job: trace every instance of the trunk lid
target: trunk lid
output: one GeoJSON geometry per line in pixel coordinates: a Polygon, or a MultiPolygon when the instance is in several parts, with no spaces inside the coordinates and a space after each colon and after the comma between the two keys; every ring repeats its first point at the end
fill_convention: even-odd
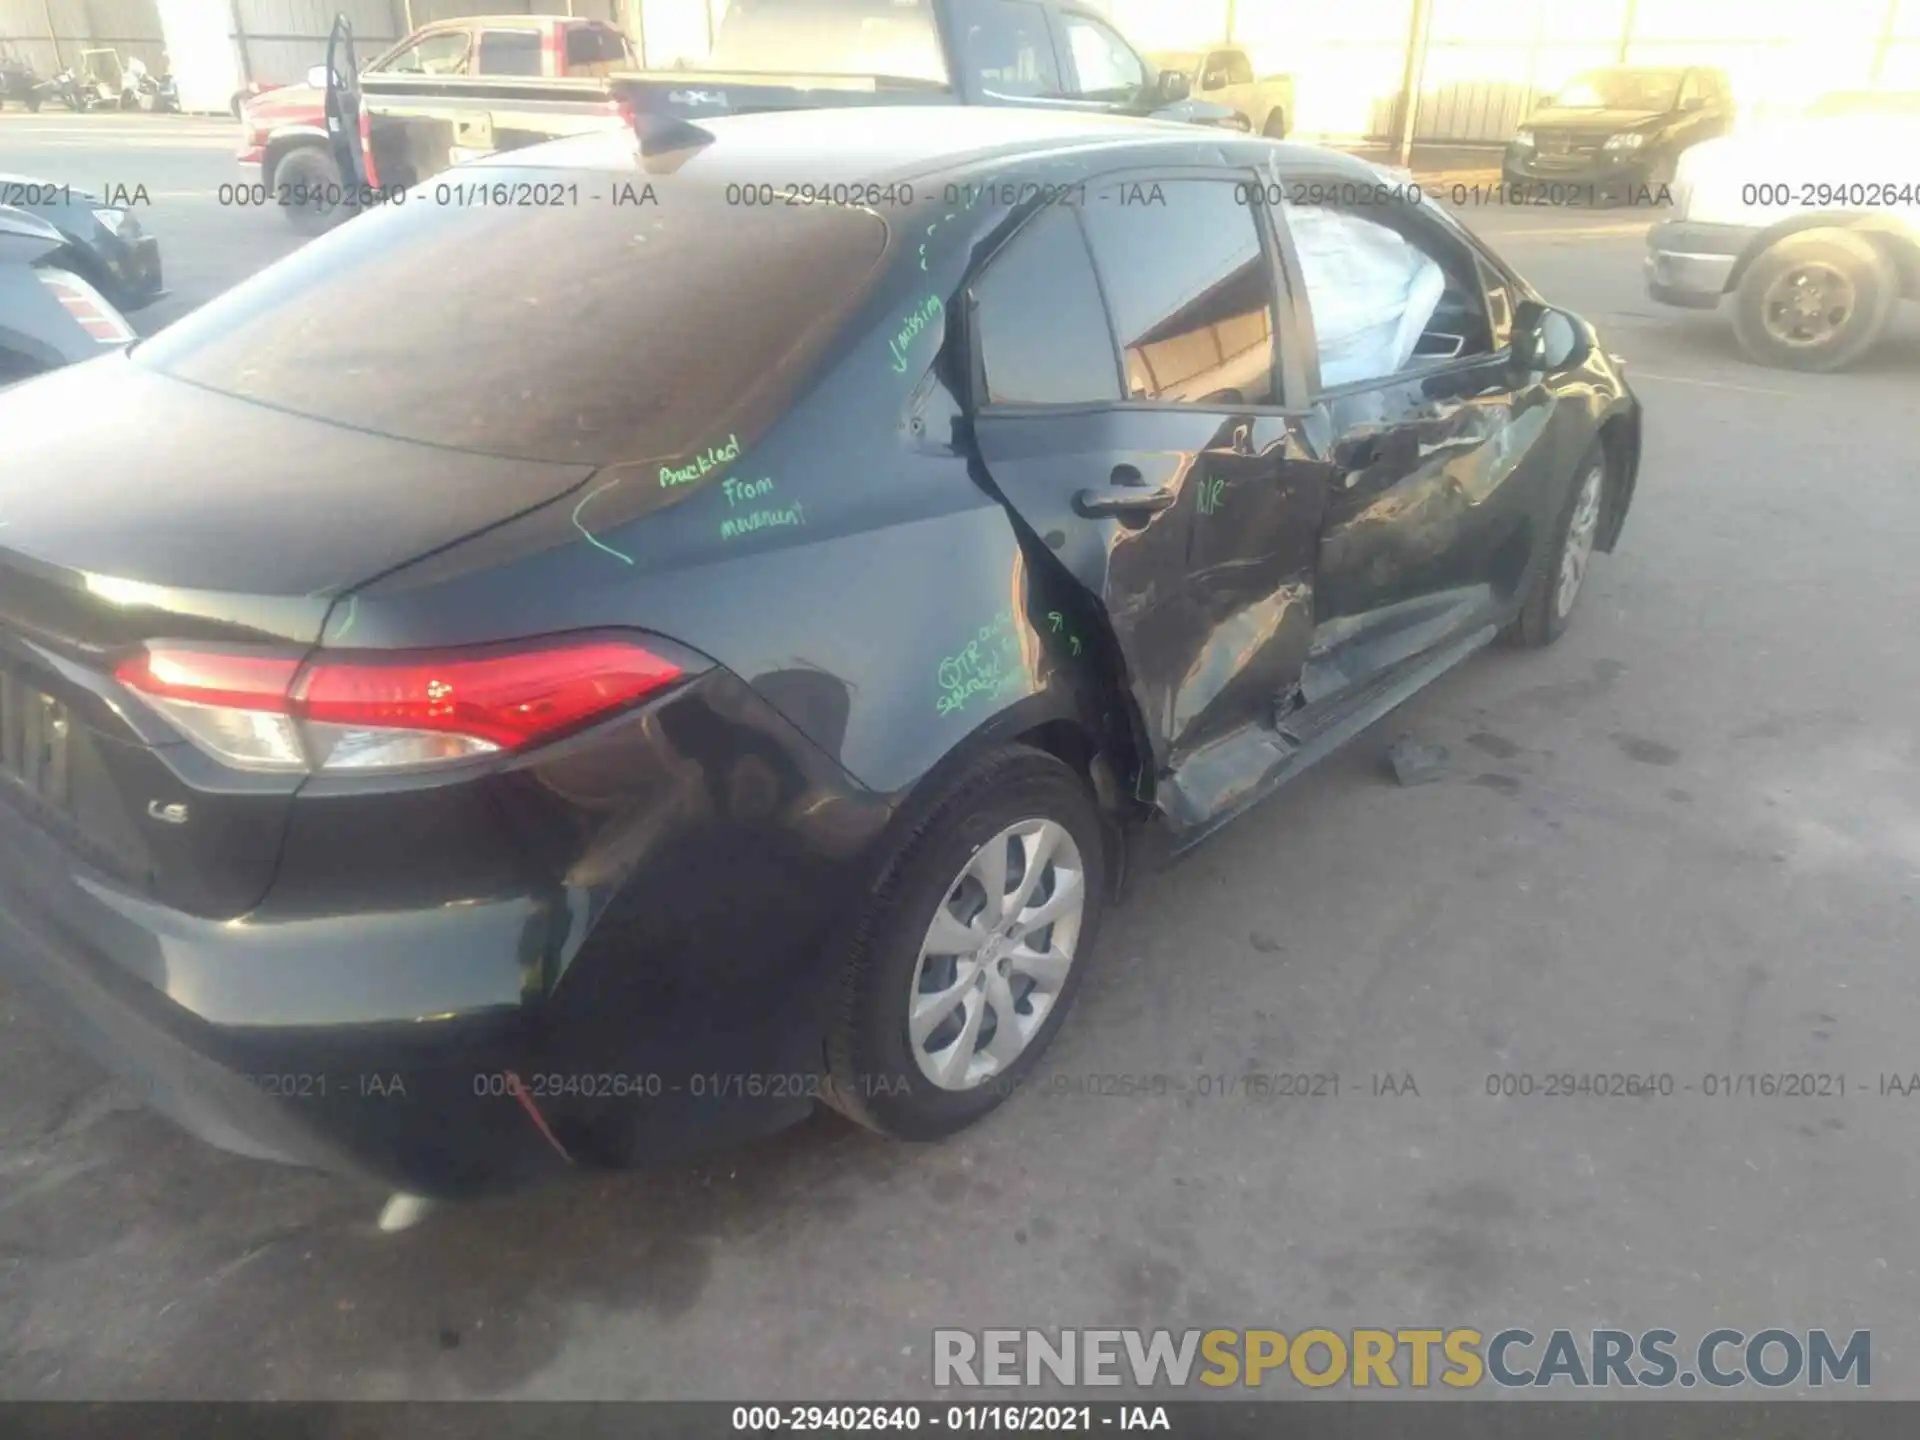
{"type": "Polygon", "coordinates": [[[0,424],[9,460],[0,482],[0,829],[21,826],[117,884],[195,915],[243,914],[266,891],[298,776],[242,774],[215,763],[110,678],[116,662],[143,641],[159,639],[267,645],[302,653],[317,640],[334,598],[355,585],[557,497],[591,474],[591,466],[508,460],[378,436],[218,394],[112,356],[70,367],[0,392],[0,424]]]}

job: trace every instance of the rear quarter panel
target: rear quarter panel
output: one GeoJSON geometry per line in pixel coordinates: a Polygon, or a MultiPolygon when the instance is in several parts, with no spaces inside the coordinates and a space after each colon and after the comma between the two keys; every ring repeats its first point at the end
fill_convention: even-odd
{"type": "Polygon", "coordinates": [[[394,573],[335,609],[325,644],[444,644],[606,625],[634,625],[691,646],[739,675],[865,788],[904,791],[1005,710],[1038,717],[1078,712],[1074,683],[1094,645],[1084,620],[996,498],[975,477],[951,371],[948,316],[973,250],[999,217],[992,201],[951,209],[937,203],[895,210],[885,275],[849,321],[804,397],[759,435],[717,430],[699,452],[599,472],[582,490],[513,524],[394,573]]]}

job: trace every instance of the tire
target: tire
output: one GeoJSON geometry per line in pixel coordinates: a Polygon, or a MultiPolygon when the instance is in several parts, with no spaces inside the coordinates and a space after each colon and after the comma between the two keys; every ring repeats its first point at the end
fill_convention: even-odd
{"type": "Polygon", "coordinates": [[[1814,372],[1837,371],[1864,356],[1882,336],[1899,295],[1899,280],[1886,256],[1861,234],[1831,227],[1798,232],[1776,242],[1749,265],[1735,293],[1734,326],[1737,339],[1748,358],[1763,365],[1814,372]]]}
{"type": "MultiPolygon", "coordinates": [[[[303,187],[309,192],[335,190],[341,186],[341,176],[333,158],[318,146],[303,145],[284,156],[273,169],[271,184],[273,190],[285,196],[303,187]]],[[[316,237],[332,229],[343,220],[348,212],[343,206],[320,203],[302,205],[283,200],[282,211],[295,231],[305,236],[316,237]]]]}
{"type": "MultiPolygon", "coordinates": [[[[1106,827],[1085,781],[1059,759],[1038,750],[1013,745],[976,760],[944,790],[883,872],[856,926],[842,964],[839,1001],[826,1042],[827,1102],[861,1125],[896,1138],[923,1141],[945,1137],[981,1119],[1017,1089],[1059,1029],[1084,976],[1106,902],[1106,827]],[[988,951],[986,968],[970,972],[953,951],[926,950],[937,915],[955,940],[994,933],[986,916],[974,916],[986,893],[977,873],[995,854],[1029,856],[1043,837],[1055,842],[1023,914],[1060,902],[1062,916],[1027,936],[1045,934],[1046,953],[1070,957],[1053,984],[1025,989],[1033,977],[1017,968],[1021,954],[1037,957],[1027,943],[988,951]],[[914,995],[932,997],[943,992],[959,1002],[929,1009],[939,1021],[916,1042],[909,1029],[914,995]],[[1015,826],[1054,828],[1026,838],[1008,838],[1015,826]],[[1071,922],[1076,875],[1080,900],[1077,929],[1071,922]],[[934,1078],[944,1058],[950,1089],[934,1078]]],[[[1009,859],[1004,899],[1020,892],[1023,866],[1009,859]]]]}
{"type": "Polygon", "coordinates": [[[1277,106],[1267,117],[1262,133],[1267,139],[1283,140],[1287,133],[1285,112],[1277,106]]]}
{"type": "Polygon", "coordinates": [[[1574,471],[1574,480],[1553,533],[1552,544],[1534,576],[1520,611],[1502,632],[1503,641],[1521,648],[1543,648],[1555,642],[1566,630],[1579,602],[1608,497],[1609,469],[1605,448],[1597,440],[1574,471]],[[1562,580],[1571,547],[1578,557],[1569,595],[1563,592],[1562,580]]]}
{"type": "Polygon", "coordinates": [[[35,93],[29,92],[25,98],[25,105],[30,113],[38,113],[41,107],[42,101],[41,97],[35,93]]]}

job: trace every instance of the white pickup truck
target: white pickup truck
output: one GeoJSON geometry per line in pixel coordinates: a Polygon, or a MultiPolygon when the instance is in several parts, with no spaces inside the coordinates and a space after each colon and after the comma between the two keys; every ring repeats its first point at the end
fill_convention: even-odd
{"type": "Polygon", "coordinates": [[[1766,123],[1694,146],[1683,154],[1674,177],[1672,216],[1649,231],[1644,269],[1648,294],[1661,304],[1712,310],[1731,294],[1734,330],[1746,355],[1761,364],[1812,371],[1835,371],[1863,357],[1881,337],[1899,300],[1920,300],[1920,177],[1911,160],[1920,147],[1920,92],[1861,91],[1828,95],[1791,120],[1766,123]]]}
{"type": "Polygon", "coordinates": [[[1202,100],[1229,108],[1246,120],[1246,130],[1276,139],[1285,138],[1294,113],[1292,77],[1284,75],[1257,78],[1248,52],[1244,47],[1222,43],[1200,51],[1156,52],[1147,57],[1161,71],[1171,70],[1186,75],[1191,95],[1202,100]]]}

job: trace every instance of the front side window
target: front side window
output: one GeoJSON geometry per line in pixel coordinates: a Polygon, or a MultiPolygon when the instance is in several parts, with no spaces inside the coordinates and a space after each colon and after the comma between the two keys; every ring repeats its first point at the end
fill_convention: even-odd
{"type": "Polygon", "coordinates": [[[1080,227],[1071,208],[1058,204],[1041,212],[1019,232],[973,287],[975,331],[985,379],[987,403],[1010,405],[1085,404],[1117,401],[1120,396],[1112,339],[1080,227]]]}
{"type": "Polygon", "coordinates": [[[386,73],[436,75],[457,75],[466,74],[471,38],[466,31],[448,31],[428,35],[394,55],[378,69],[386,73]]]}
{"type": "Polygon", "coordinates": [[[1080,98],[1111,100],[1133,98],[1147,85],[1145,64],[1126,42],[1108,26],[1087,16],[1068,14],[1062,17],[1072,55],[1078,83],[1076,93],[1080,98]]]}
{"type": "Polygon", "coordinates": [[[514,31],[486,31],[480,36],[476,72],[483,75],[538,76],[542,73],[541,56],[542,42],[538,32],[518,30],[514,31]]]}
{"type": "Polygon", "coordinates": [[[1382,380],[1460,359],[1492,353],[1493,341],[1477,261],[1427,227],[1386,223],[1385,219],[1334,205],[1287,206],[1286,223],[1293,237],[1314,326],[1323,389],[1382,380]]]}
{"type": "Polygon", "coordinates": [[[1276,404],[1272,274],[1254,210],[1244,203],[1242,189],[1229,180],[1202,180],[1110,183],[1091,191],[1081,213],[1122,351],[1129,399],[1228,406],[1276,404]]]}
{"type": "Polygon", "coordinates": [[[970,11],[965,46],[970,70],[985,90],[995,95],[1030,98],[1060,96],[1061,80],[1043,8],[1032,0],[989,0],[970,11]]]}

